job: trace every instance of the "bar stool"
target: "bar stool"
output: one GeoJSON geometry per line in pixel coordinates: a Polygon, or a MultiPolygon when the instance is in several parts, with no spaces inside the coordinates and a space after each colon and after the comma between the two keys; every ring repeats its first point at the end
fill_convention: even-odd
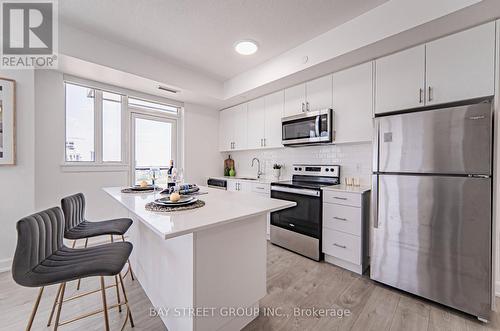
{"type": "Polygon", "coordinates": [[[60,284],[60,290],[58,294],[59,301],[55,321],[54,330],[63,325],[103,312],[104,314],[105,329],[109,331],[108,309],[118,306],[126,305],[127,315],[121,329],[123,329],[129,319],[132,328],[134,325],[122,277],[120,273],[127,261],[132,250],[132,244],[128,242],[113,243],[82,249],[75,249],[66,247],[63,242],[63,236],[65,223],[63,213],[58,206],[21,219],[17,224],[18,239],[12,267],[12,275],[17,284],[27,287],[40,287],[39,292],[26,328],[27,331],[31,329],[45,286],[56,284],[60,284]],[[99,290],[77,295],[66,299],[64,297],[67,282],[77,279],[99,275],[103,308],[99,310],[60,322],[60,316],[63,303],[90,294],[99,292],[99,290]],[[117,304],[109,306],[106,299],[106,288],[114,286],[105,287],[104,276],[115,276],[119,275],[124,301],[118,300],[117,304]]]}
{"type": "MultiPolygon", "coordinates": [[[[121,218],[95,222],[90,222],[85,219],[85,207],[86,205],[84,193],[78,193],[61,199],[61,205],[65,218],[65,225],[64,238],[73,240],[73,248],[75,245],[77,240],[81,239],[85,239],[84,247],[87,247],[89,238],[104,235],[110,235],[111,242],[113,242],[113,235],[121,236],[122,241],[125,241],[124,235],[131,226],[133,222],[130,218],[121,218]]],[[[130,262],[128,261],[128,269],[124,276],[124,278],[129,271],[133,281],[134,277],[130,262]]],[[[80,279],[77,285],[78,290],[80,287],[80,279]]]]}

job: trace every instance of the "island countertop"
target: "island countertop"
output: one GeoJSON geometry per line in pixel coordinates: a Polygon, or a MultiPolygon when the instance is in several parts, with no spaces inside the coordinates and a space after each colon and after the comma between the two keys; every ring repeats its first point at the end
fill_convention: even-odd
{"type": "Polygon", "coordinates": [[[233,192],[205,187],[200,187],[200,191],[209,193],[196,196],[205,202],[205,206],[196,209],[174,212],[152,212],[145,209],[146,204],[153,201],[155,197],[154,193],[121,193],[122,187],[108,187],[102,189],[140,219],[147,227],[165,239],[176,237],[232,222],[245,220],[246,218],[296,206],[295,202],[264,197],[250,192],[233,192]]]}

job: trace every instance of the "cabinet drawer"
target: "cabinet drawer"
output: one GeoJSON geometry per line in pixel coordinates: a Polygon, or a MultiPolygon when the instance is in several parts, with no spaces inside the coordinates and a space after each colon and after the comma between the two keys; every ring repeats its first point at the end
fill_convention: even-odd
{"type": "Polygon", "coordinates": [[[253,183],[252,184],[252,191],[258,193],[269,194],[270,192],[270,186],[269,184],[253,183]]]}
{"type": "Polygon", "coordinates": [[[360,237],[333,230],[327,228],[323,228],[323,239],[322,250],[324,253],[341,259],[355,264],[361,264],[361,239],[360,237]]]}
{"type": "Polygon", "coordinates": [[[323,226],[333,230],[337,230],[348,233],[358,236],[361,236],[361,208],[357,207],[347,206],[335,204],[327,204],[329,203],[323,205],[323,226]]]}
{"type": "Polygon", "coordinates": [[[323,201],[329,203],[333,203],[352,206],[359,207],[361,207],[361,194],[356,193],[352,193],[332,191],[325,190],[324,193],[323,201]]]}

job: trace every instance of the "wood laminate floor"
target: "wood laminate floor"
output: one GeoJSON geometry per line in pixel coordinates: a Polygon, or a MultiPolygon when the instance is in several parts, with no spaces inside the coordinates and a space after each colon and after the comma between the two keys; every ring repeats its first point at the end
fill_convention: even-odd
{"type": "MultiPolygon", "coordinates": [[[[469,330],[500,330],[500,313],[494,314],[489,324],[482,324],[472,317],[462,313],[373,282],[369,279],[323,262],[318,263],[270,244],[268,244],[268,294],[260,303],[261,308],[266,308],[266,315],[261,309],[261,315],[246,327],[244,331],[263,330],[396,330],[448,330],[452,331],[469,330]],[[342,317],[329,317],[307,316],[313,312],[312,308],[325,309],[323,313],[331,314],[346,310],[350,313],[342,317]]],[[[0,330],[24,330],[38,289],[23,288],[14,283],[9,273],[1,273],[0,278],[0,330]]],[[[148,330],[157,331],[166,330],[159,317],[150,317],[149,311],[151,303],[137,281],[133,282],[128,275],[125,282],[136,326],[132,329],[127,325],[126,330],[148,330]]],[[[61,316],[62,320],[73,315],[91,311],[101,307],[100,292],[82,299],[75,300],[64,304],[61,316]]],[[[56,285],[46,288],[32,330],[51,330],[46,324],[56,290],[56,285]]],[[[60,327],[60,330],[103,330],[103,321],[102,314],[60,327]]],[[[126,315],[114,309],[110,313],[111,329],[118,331],[126,315]]],[[[98,287],[98,279],[85,279],[82,283],[82,290],[94,289],[98,287]]],[[[116,298],[114,289],[108,289],[108,303],[114,303],[116,298]]],[[[77,284],[73,283],[67,286],[67,295],[75,293],[77,284]]],[[[497,297],[497,306],[500,302],[497,297]]],[[[115,281],[110,278],[108,282],[115,281]]]]}

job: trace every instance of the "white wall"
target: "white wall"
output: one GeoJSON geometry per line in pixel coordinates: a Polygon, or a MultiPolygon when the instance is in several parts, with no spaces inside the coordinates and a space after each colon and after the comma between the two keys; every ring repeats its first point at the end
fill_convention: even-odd
{"type": "MultiPolygon", "coordinates": [[[[229,155],[235,160],[235,169],[238,176],[243,176],[256,177],[257,171],[257,165],[251,168],[251,160],[255,157],[259,158],[262,170],[265,178],[272,179],[272,167],[274,163],[284,164],[286,166],[281,170],[282,175],[280,180],[286,180],[292,177],[292,165],[296,163],[309,164],[332,164],[341,166],[341,179],[345,177],[359,177],[361,185],[370,185],[371,166],[372,156],[372,147],[371,143],[361,143],[359,144],[349,144],[329,145],[305,147],[262,150],[242,151],[233,152],[224,154],[225,158],[229,155]]],[[[218,169],[217,175],[223,175],[223,168],[222,163],[218,169]]]]}
{"type": "Polygon", "coordinates": [[[0,271],[10,269],[17,239],[15,224],[19,219],[32,213],[34,209],[34,168],[35,164],[34,157],[34,120],[35,116],[34,97],[34,74],[32,70],[0,70],[0,77],[16,80],[16,130],[17,162],[16,166],[0,166],[0,226],[2,230],[0,234],[0,271]]]}
{"type": "Polygon", "coordinates": [[[186,181],[200,185],[206,185],[206,177],[215,174],[223,165],[223,158],[218,149],[218,123],[219,113],[217,110],[194,104],[185,104],[184,131],[185,156],[184,158],[186,181]]]}

